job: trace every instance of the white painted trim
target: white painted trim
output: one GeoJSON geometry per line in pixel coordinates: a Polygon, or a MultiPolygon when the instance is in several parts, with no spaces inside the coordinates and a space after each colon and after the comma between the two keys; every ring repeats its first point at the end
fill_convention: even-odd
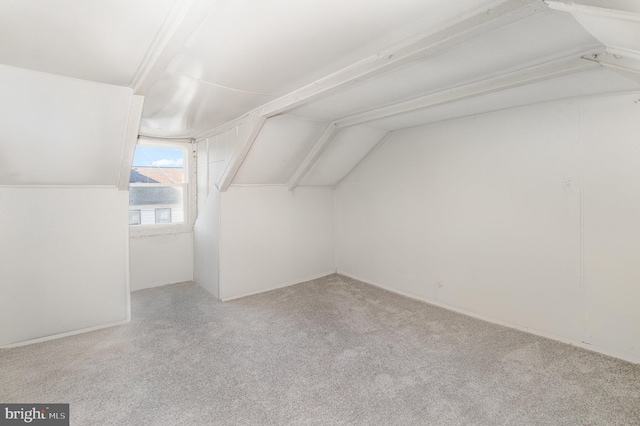
{"type": "Polygon", "coordinates": [[[96,326],[78,330],[67,332],[57,334],[29,340],[21,342],[15,343],[0,347],[0,349],[7,349],[29,345],[39,343],[45,342],[51,340],[67,337],[75,335],[99,330],[112,327],[126,324],[130,322],[130,319],[129,319],[119,321],[102,325],[96,326]]]}
{"type": "Polygon", "coordinates": [[[235,127],[241,126],[246,120],[250,118],[250,114],[244,114],[242,116],[227,122],[214,128],[199,134],[194,139],[195,142],[198,143],[205,139],[213,137],[225,132],[235,127]]]}
{"type": "Polygon", "coordinates": [[[405,292],[346,273],[338,269],[337,273],[375,287],[434,306],[484,321],[546,338],[612,357],[620,359],[636,364],[640,364],[640,358],[628,355],[597,346],[584,342],[523,326],[485,316],[471,311],[431,300],[411,293],[405,292]]]}
{"type": "MultiPolygon", "coordinates": [[[[129,234],[129,239],[137,239],[159,237],[166,235],[170,235],[189,234],[193,233],[193,230],[185,228],[183,229],[168,229],[167,227],[166,232],[152,232],[148,234],[144,233],[129,234]]],[[[131,231],[131,225],[130,228],[131,231]]],[[[153,225],[148,225],[151,226],[153,225]]]]}
{"type": "Polygon", "coordinates": [[[120,169],[117,185],[120,190],[126,190],[128,189],[135,148],[138,138],[139,127],[143,109],[144,100],[144,96],[133,95],[131,99],[127,124],[123,138],[123,146],[121,154],[120,169]]]}
{"type": "Polygon", "coordinates": [[[293,281],[281,284],[265,289],[252,292],[245,293],[238,295],[226,298],[221,298],[220,301],[225,302],[242,298],[275,290],[299,284],[317,279],[331,275],[337,273],[333,270],[331,271],[309,276],[293,281]]]}
{"type": "Polygon", "coordinates": [[[462,15],[435,28],[411,38],[316,81],[266,104],[261,110],[261,116],[268,117],[278,115],[331,94],[402,66],[418,59],[479,36],[479,35],[548,9],[542,0],[508,0],[495,3],[490,8],[484,7],[462,15]]]}
{"type": "MultiPolygon", "coordinates": [[[[158,187],[158,185],[162,185],[163,187],[167,187],[184,188],[184,187],[187,183],[188,182],[178,183],[167,183],[165,184],[153,183],[137,182],[132,184],[132,186],[137,187],[158,187]]],[[[144,166],[138,166],[141,167],[146,167],[144,166]]]]}
{"type": "Polygon", "coordinates": [[[315,164],[321,156],[322,154],[334,139],[337,131],[337,127],[335,121],[327,126],[318,140],[309,153],[291,177],[287,185],[289,191],[293,191],[315,164]]]}
{"type": "Polygon", "coordinates": [[[193,232],[193,227],[184,221],[183,223],[160,224],[138,225],[129,225],[129,238],[133,238],[180,234],[193,232]]]}
{"type": "Polygon", "coordinates": [[[336,186],[330,185],[298,185],[297,188],[310,189],[336,189],[336,186]]]}
{"type": "Polygon", "coordinates": [[[232,187],[285,187],[288,185],[286,184],[254,184],[248,183],[250,184],[243,184],[245,183],[239,184],[233,183],[229,186],[232,187]]]}
{"type": "Polygon", "coordinates": [[[177,143],[189,144],[193,143],[193,139],[189,138],[177,138],[159,137],[140,134],[138,137],[138,141],[140,144],[151,145],[157,145],[165,143],[171,144],[173,147],[177,143]]]}
{"type": "Polygon", "coordinates": [[[131,80],[129,85],[136,93],[149,73],[155,62],[158,60],[171,37],[188,11],[191,5],[191,1],[183,2],[174,1],[171,6],[162,23],[131,80]]]}
{"type": "Polygon", "coordinates": [[[640,77],[640,69],[639,69],[612,64],[611,63],[601,62],[601,65],[608,69],[609,69],[620,74],[624,77],[634,80],[634,78],[629,75],[630,74],[635,74],[639,75],[640,77]],[[626,76],[625,74],[626,73],[630,73],[628,74],[626,76]]]}
{"type": "Polygon", "coordinates": [[[172,148],[176,148],[185,149],[185,145],[189,145],[194,141],[191,139],[182,138],[176,139],[151,137],[140,135],[137,140],[137,144],[145,146],[160,146],[172,148]]]}
{"type": "Polygon", "coordinates": [[[334,185],[334,189],[340,186],[344,180],[345,180],[356,170],[375,152],[384,145],[384,144],[391,136],[394,132],[387,132],[381,139],[360,161],[358,161],[356,165],[344,176],[334,185]]]}
{"type": "Polygon", "coordinates": [[[131,81],[130,86],[136,94],[145,94],[149,89],[161,76],[195,30],[200,26],[216,3],[208,0],[189,0],[185,1],[175,0],[172,6],[131,81]]]}
{"type": "Polygon", "coordinates": [[[601,17],[605,18],[635,22],[640,22],[640,14],[634,11],[619,9],[620,3],[612,4],[608,5],[606,0],[599,0],[601,4],[595,6],[579,0],[573,0],[569,3],[565,1],[549,0],[545,0],[545,3],[552,9],[565,12],[569,12],[573,15],[577,14],[581,14],[601,17]]]}
{"type": "Polygon", "coordinates": [[[224,192],[227,190],[245,159],[267,118],[261,116],[256,112],[254,112],[247,123],[242,136],[230,160],[216,185],[220,192],[224,192]]]}
{"type": "Polygon", "coordinates": [[[54,189],[85,189],[89,188],[96,189],[119,189],[113,185],[59,185],[61,184],[53,185],[49,185],[39,184],[37,185],[0,185],[0,188],[13,188],[30,189],[28,188],[37,189],[41,188],[54,189]]]}
{"type": "Polygon", "coordinates": [[[629,58],[635,60],[640,61],[640,52],[626,48],[606,46],[606,53],[616,56],[620,56],[625,58],[629,58]]]}
{"type": "Polygon", "coordinates": [[[607,47],[605,52],[589,59],[600,63],[602,66],[615,71],[617,70],[636,74],[640,74],[640,55],[638,52],[627,49],[615,48],[607,47]]]}
{"type": "MultiPolygon", "coordinates": [[[[631,89],[633,90],[625,90],[603,93],[598,93],[578,95],[571,95],[552,99],[542,100],[527,104],[514,106],[508,106],[475,113],[457,116],[436,121],[438,123],[444,123],[470,117],[477,117],[501,111],[510,110],[517,108],[525,108],[534,105],[538,105],[566,100],[588,99],[593,98],[611,96],[616,96],[628,94],[636,94],[640,95],[640,91],[631,89]]],[[[423,122],[415,125],[395,130],[393,132],[401,132],[412,128],[419,127],[435,123],[436,122],[429,122],[425,123],[423,122]]]]}
{"type": "Polygon", "coordinates": [[[197,144],[192,143],[189,150],[187,150],[188,157],[187,161],[188,167],[187,174],[188,172],[187,181],[187,196],[188,210],[187,218],[190,230],[192,230],[198,215],[197,206],[197,144]]]}
{"type": "Polygon", "coordinates": [[[600,67],[599,63],[579,57],[571,57],[529,67],[495,77],[478,81],[464,85],[431,93],[424,96],[353,115],[337,120],[339,128],[352,126],[426,108],[493,93],[574,73],[600,67]]]}

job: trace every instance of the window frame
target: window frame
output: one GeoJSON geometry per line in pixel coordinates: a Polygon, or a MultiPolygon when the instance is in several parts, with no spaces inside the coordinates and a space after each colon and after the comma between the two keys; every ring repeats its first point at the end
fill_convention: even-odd
{"type": "Polygon", "coordinates": [[[163,207],[161,208],[156,208],[154,209],[155,217],[155,224],[159,224],[172,223],[172,208],[163,207]],[[168,212],[169,221],[168,222],[158,221],[159,213],[161,214],[163,212],[168,212]]]}
{"type": "MultiPolygon", "coordinates": [[[[195,151],[195,147],[193,143],[185,142],[178,142],[162,139],[150,139],[139,137],[136,145],[170,148],[178,148],[184,150],[183,164],[184,174],[184,182],[180,184],[163,184],[159,186],[168,186],[181,187],[183,190],[183,222],[179,223],[172,223],[136,225],[128,225],[129,233],[130,237],[161,235],[192,232],[195,219],[196,209],[195,205],[196,201],[195,194],[195,163],[194,159],[195,151]]],[[[158,184],[140,183],[129,183],[129,188],[132,187],[156,186],[158,184]]]]}
{"type": "Polygon", "coordinates": [[[139,209],[129,209],[129,214],[133,213],[131,212],[135,212],[137,213],[138,223],[132,224],[131,221],[131,216],[129,216],[129,226],[137,226],[141,225],[141,210],[139,209]]]}

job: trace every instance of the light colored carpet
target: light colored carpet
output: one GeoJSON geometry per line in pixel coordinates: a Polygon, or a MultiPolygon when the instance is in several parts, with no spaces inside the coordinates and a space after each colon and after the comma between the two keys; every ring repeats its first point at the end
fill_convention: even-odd
{"type": "Polygon", "coordinates": [[[640,366],[433,307],[339,275],[220,304],[193,282],[134,292],[132,299],[133,321],[127,325],[0,352],[0,402],[70,402],[72,425],[330,425],[347,424],[370,425],[640,425],[640,366]]]}

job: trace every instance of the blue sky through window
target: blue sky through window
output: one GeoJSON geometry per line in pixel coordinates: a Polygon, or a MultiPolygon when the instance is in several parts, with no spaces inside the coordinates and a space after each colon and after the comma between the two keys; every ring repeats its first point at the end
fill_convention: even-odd
{"type": "Polygon", "coordinates": [[[133,162],[133,167],[148,167],[152,166],[157,167],[183,167],[183,149],[141,145],[137,145],[135,151],[133,162]]]}

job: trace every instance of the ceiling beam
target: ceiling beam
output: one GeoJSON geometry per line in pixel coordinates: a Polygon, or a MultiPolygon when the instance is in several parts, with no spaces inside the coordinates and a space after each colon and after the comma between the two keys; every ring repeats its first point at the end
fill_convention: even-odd
{"type": "Polygon", "coordinates": [[[138,142],[147,142],[151,144],[173,144],[177,143],[190,144],[194,142],[194,139],[190,138],[179,138],[161,137],[142,135],[138,135],[138,142]]]}
{"type": "Polygon", "coordinates": [[[418,110],[433,106],[440,105],[464,99],[493,93],[526,85],[577,72],[601,66],[596,62],[578,57],[570,58],[534,66],[492,78],[428,94],[424,96],[353,115],[337,120],[338,127],[343,128],[418,110]]]}
{"type": "Polygon", "coordinates": [[[327,96],[371,78],[400,67],[410,62],[458,44],[500,27],[548,9],[542,0],[507,0],[489,9],[484,8],[458,18],[454,21],[449,21],[425,33],[420,34],[381,52],[279,98],[265,105],[261,111],[261,116],[270,117],[284,113],[295,108],[327,96]]]}
{"type": "Polygon", "coordinates": [[[251,148],[256,138],[263,126],[267,118],[261,116],[255,111],[248,119],[244,126],[245,126],[235,150],[230,160],[220,178],[217,184],[217,188],[222,192],[225,192],[229,187],[251,148]]]}
{"type": "Polygon", "coordinates": [[[290,191],[293,191],[310,170],[333,140],[336,134],[337,128],[336,123],[334,122],[328,125],[310,152],[292,176],[289,181],[287,186],[290,191]]]}
{"type": "Polygon", "coordinates": [[[598,55],[594,55],[591,59],[606,68],[618,72],[624,76],[640,83],[640,55],[634,51],[619,49],[607,48],[604,52],[598,55]]]}
{"type": "Polygon", "coordinates": [[[135,94],[144,95],[161,76],[192,34],[204,20],[216,2],[208,0],[191,0],[187,1],[175,1],[172,6],[139,67],[129,85],[135,94]]]}
{"type": "Polygon", "coordinates": [[[609,0],[573,0],[569,1],[563,0],[546,0],[546,2],[551,9],[567,12],[574,14],[582,14],[614,19],[640,22],[640,3],[632,4],[609,0]]]}
{"type": "Polygon", "coordinates": [[[194,137],[195,143],[205,139],[218,135],[231,129],[242,125],[248,118],[251,114],[249,113],[237,118],[222,124],[214,128],[201,133],[194,137]]]}
{"type": "Polygon", "coordinates": [[[607,68],[618,72],[627,77],[639,82],[640,68],[640,52],[636,49],[632,40],[617,35],[612,37],[606,35],[616,34],[617,28],[620,24],[627,26],[631,23],[637,27],[640,23],[640,1],[600,0],[547,0],[547,4],[552,9],[570,13],[591,35],[605,45],[606,50],[589,58],[607,68]],[[593,19],[585,19],[586,16],[593,19]]]}

